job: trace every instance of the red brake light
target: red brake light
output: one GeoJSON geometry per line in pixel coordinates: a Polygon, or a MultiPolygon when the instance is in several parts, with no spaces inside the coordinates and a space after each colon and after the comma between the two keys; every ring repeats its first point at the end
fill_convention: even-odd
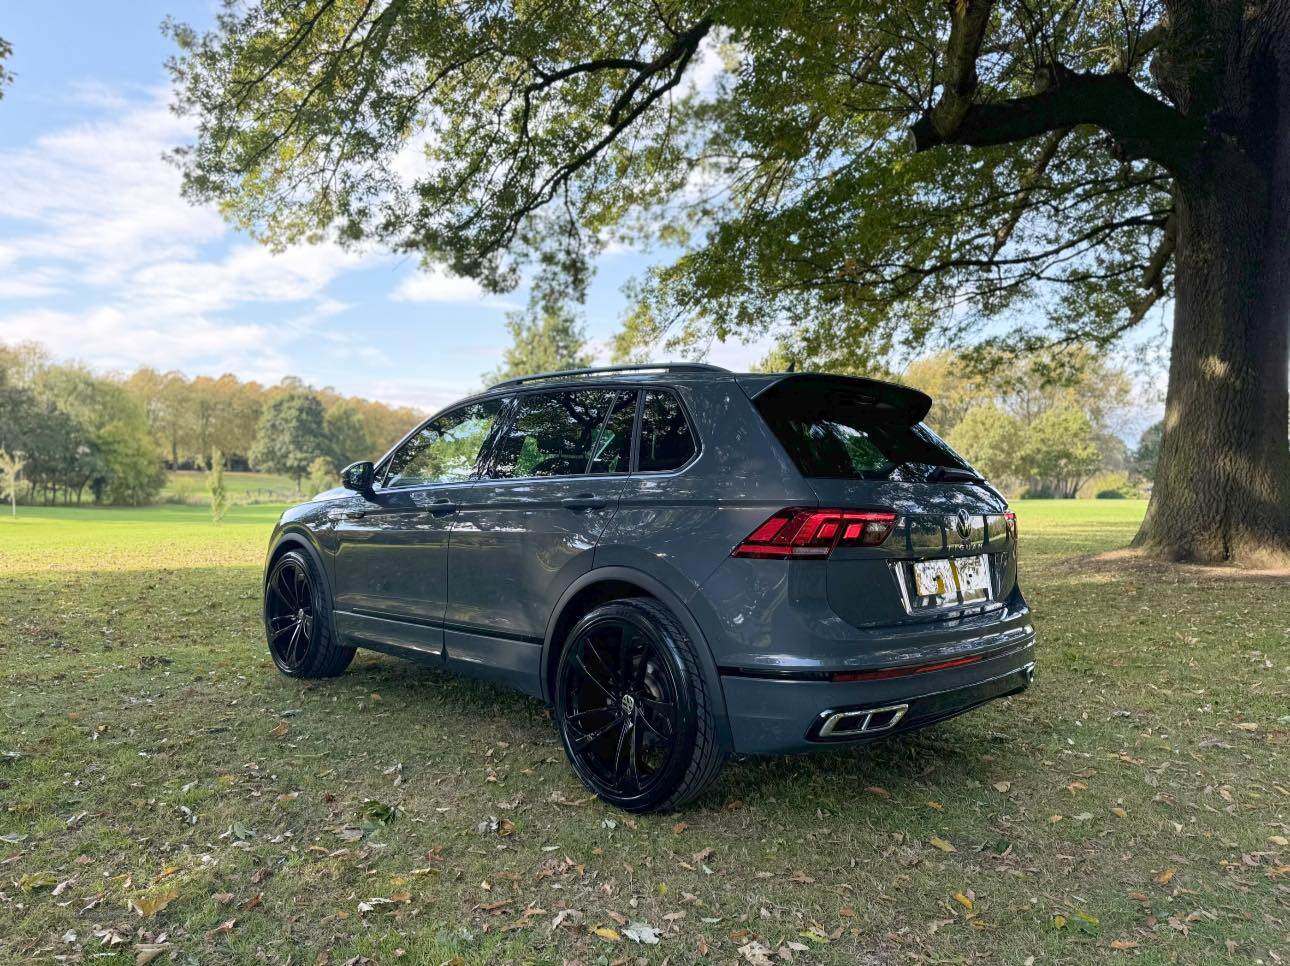
{"type": "Polygon", "coordinates": [[[834,548],[840,546],[876,546],[884,542],[893,528],[896,514],[889,511],[860,511],[836,509],[786,508],[771,516],[734,549],[732,556],[759,558],[795,558],[826,559],[834,548]]]}
{"type": "Polygon", "coordinates": [[[1008,532],[1010,539],[1015,542],[1017,538],[1018,530],[1016,512],[1007,509],[1004,514],[1006,528],[1008,532]]]}

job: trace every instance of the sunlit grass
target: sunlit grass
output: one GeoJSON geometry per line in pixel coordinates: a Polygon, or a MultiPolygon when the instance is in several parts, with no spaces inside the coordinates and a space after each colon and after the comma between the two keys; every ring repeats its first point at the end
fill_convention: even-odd
{"type": "Polygon", "coordinates": [[[1101,557],[1130,540],[1145,506],[1139,501],[1020,502],[1022,573],[1040,635],[1040,675],[1033,690],[914,736],[840,754],[733,762],[711,795],[680,815],[632,819],[589,800],[570,772],[539,702],[382,656],[362,655],[341,679],[304,684],[276,675],[264,650],[258,614],[260,568],[275,508],[238,508],[217,528],[199,506],[128,510],[21,510],[18,522],[0,519],[0,962],[49,962],[55,956],[134,963],[137,943],[164,940],[178,962],[343,962],[359,954],[380,962],[632,961],[737,963],[750,941],[791,954],[796,962],[1086,962],[1123,955],[1152,964],[1286,959],[1290,864],[1290,596],[1284,582],[1101,557]],[[661,930],[658,946],[631,943],[624,928],[640,921],[661,930]],[[170,894],[175,897],[150,919],[133,910],[170,894]],[[373,800],[398,810],[385,825],[373,800]]]}

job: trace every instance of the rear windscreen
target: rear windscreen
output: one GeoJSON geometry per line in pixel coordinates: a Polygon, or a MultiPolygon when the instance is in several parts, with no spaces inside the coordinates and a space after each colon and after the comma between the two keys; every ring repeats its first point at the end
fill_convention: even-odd
{"type": "Polygon", "coordinates": [[[813,478],[927,480],[939,466],[972,472],[970,465],[929,429],[918,422],[911,425],[889,413],[877,414],[869,403],[835,392],[824,393],[766,392],[755,400],[758,410],[804,476],[813,478]]]}

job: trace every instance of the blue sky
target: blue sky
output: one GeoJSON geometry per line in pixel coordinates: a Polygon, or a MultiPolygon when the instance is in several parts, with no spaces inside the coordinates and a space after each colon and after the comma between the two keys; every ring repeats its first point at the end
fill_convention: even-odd
{"type": "MultiPolygon", "coordinates": [[[[470,281],[421,272],[415,258],[374,251],[362,255],[319,245],[275,255],[224,224],[213,210],[190,206],[178,194],[179,177],[161,153],[191,138],[188,122],[171,115],[164,62],[172,47],[159,28],[167,14],[200,27],[213,22],[214,0],[142,0],[6,5],[0,33],[14,44],[14,82],[0,102],[0,341],[37,340],[58,358],[77,359],[101,370],[130,370],[139,365],[216,375],[228,371],[269,383],[293,373],[316,385],[432,410],[476,388],[508,342],[503,314],[526,300],[523,290],[500,297],[483,295],[470,281]]],[[[588,329],[601,354],[624,309],[621,285],[649,265],[650,254],[628,251],[603,256],[587,304],[588,329]]],[[[710,361],[742,368],[761,356],[765,346],[716,346],[710,361]]]]}

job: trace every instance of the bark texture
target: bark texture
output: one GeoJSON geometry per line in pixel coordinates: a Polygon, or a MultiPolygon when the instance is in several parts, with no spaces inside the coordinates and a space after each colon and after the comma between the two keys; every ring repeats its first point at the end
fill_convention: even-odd
{"type": "Polygon", "coordinates": [[[1183,42],[1189,30],[1206,30],[1212,56],[1187,60],[1171,50],[1161,55],[1161,86],[1181,108],[1207,114],[1208,136],[1194,163],[1178,173],[1175,184],[1176,236],[1176,300],[1164,431],[1150,507],[1134,543],[1167,559],[1264,565],[1290,562],[1290,447],[1287,443],[1287,367],[1290,362],[1290,0],[1275,0],[1245,18],[1212,15],[1196,25],[1180,14],[1176,27],[1183,42]],[[1214,48],[1214,34],[1226,40],[1214,48]]]}

